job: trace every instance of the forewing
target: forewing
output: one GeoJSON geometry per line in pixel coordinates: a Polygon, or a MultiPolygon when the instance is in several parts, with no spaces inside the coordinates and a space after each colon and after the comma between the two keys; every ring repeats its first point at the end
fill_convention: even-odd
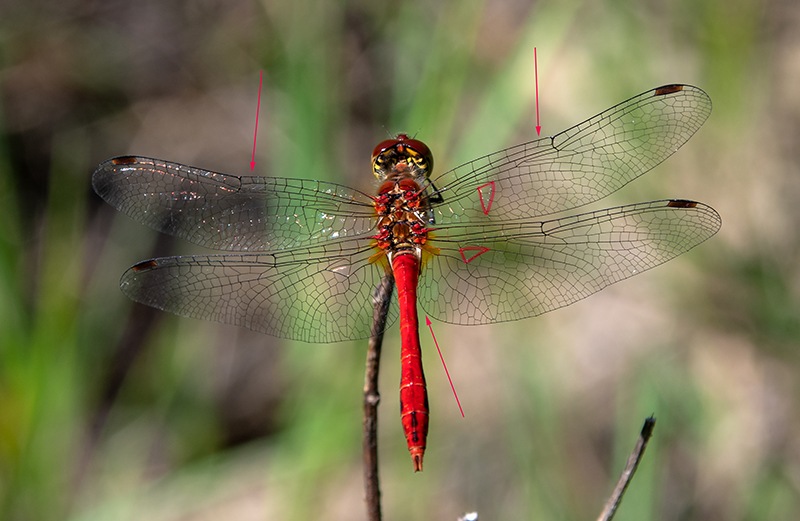
{"type": "Polygon", "coordinates": [[[710,115],[712,102],[705,92],[696,87],[687,85],[666,85],[640,94],[554,136],[525,143],[479,158],[434,178],[430,190],[441,196],[441,202],[433,204],[436,224],[462,223],[468,220],[484,221],[489,220],[535,218],[575,208],[601,199],[653,168],[679,149],[699,128],[710,115]]]}
{"type": "MultiPolygon", "coordinates": [[[[205,256],[184,256],[152,259],[138,264],[126,271],[120,282],[122,291],[135,301],[182,316],[233,324],[279,337],[321,343],[368,338],[372,327],[373,307],[373,293],[386,272],[380,263],[370,263],[369,258],[375,252],[371,247],[358,248],[353,241],[340,241],[321,247],[299,248],[259,254],[248,253],[205,256]],[[333,245],[341,247],[337,252],[333,245]]],[[[393,323],[397,316],[397,304],[394,298],[386,325],[393,323]]]]}
{"type": "Polygon", "coordinates": [[[333,239],[364,234],[375,226],[375,215],[371,198],[366,194],[337,184],[306,180],[252,176],[242,177],[218,173],[163,160],[134,156],[124,156],[107,160],[99,165],[93,175],[93,185],[96,192],[111,205],[138,221],[157,230],[209,248],[231,251],[268,251],[310,245],[333,239]]]}
{"type": "Polygon", "coordinates": [[[435,231],[431,244],[439,248],[440,253],[431,257],[423,269],[418,293],[421,305],[431,316],[443,321],[462,325],[485,324],[532,317],[571,304],[608,286],[661,264],[687,251],[714,235],[721,225],[721,219],[714,209],[701,203],[679,200],[664,200],[617,207],[564,218],[543,221],[523,220],[496,225],[447,226],[435,231]]]}

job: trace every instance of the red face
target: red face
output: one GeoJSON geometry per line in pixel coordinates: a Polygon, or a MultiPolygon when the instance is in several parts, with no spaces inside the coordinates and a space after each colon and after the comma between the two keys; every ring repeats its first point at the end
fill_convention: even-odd
{"type": "Polygon", "coordinates": [[[421,170],[428,176],[432,170],[433,164],[433,157],[429,148],[421,141],[411,138],[405,134],[398,134],[396,138],[382,141],[373,149],[372,160],[374,174],[380,179],[386,176],[387,170],[400,161],[405,161],[415,166],[421,170]]]}

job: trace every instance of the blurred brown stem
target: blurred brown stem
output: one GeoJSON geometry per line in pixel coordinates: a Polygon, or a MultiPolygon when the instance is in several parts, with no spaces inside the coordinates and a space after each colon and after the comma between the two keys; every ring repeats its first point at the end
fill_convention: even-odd
{"type": "Polygon", "coordinates": [[[613,518],[618,507],[627,488],[631,481],[653,432],[656,420],[652,415],[645,419],[641,432],[633,451],[629,457],[623,470],[616,486],[597,521],[609,521],[613,518]]]}
{"type": "Polygon", "coordinates": [[[378,466],[377,433],[377,415],[380,398],[378,383],[380,360],[383,336],[394,286],[394,281],[391,274],[387,274],[382,280],[375,293],[373,302],[374,306],[373,330],[370,338],[366,362],[364,393],[363,451],[365,498],[369,521],[378,521],[382,520],[378,466]]]}

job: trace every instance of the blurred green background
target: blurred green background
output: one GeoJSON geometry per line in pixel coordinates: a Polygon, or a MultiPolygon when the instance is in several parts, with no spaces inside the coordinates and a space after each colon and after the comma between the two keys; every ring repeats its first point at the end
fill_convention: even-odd
{"type": "Polygon", "coordinates": [[[535,136],[533,46],[538,49],[543,134],[553,134],[646,89],[675,81],[705,88],[715,103],[712,117],[679,153],[603,205],[668,197],[692,198],[713,205],[723,217],[723,231],[684,257],[539,319],[475,328],[434,324],[467,415],[461,419],[431,341],[422,335],[433,415],[424,473],[413,475],[397,413],[398,336],[394,328],[387,336],[381,382],[380,452],[385,518],[449,519],[473,509],[487,519],[592,519],[599,512],[647,414],[657,415],[656,434],[617,520],[791,520],[800,513],[800,276],[797,227],[800,220],[800,4],[793,1],[586,1],[286,2],[12,1],[0,4],[0,520],[364,519],[361,475],[361,396],[365,342],[317,346],[286,342],[235,328],[178,318],[130,303],[116,287],[127,266],[147,257],[199,250],[156,234],[103,204],[89,187],[92,168],[107,157],[133,152],[236,174],[248,174],[260,69],[265,76],[256,174],[332,180],[370,191],[369,156],[375,143],[400,130],[418,134],[434,151],[438,171],[535,136]]]}

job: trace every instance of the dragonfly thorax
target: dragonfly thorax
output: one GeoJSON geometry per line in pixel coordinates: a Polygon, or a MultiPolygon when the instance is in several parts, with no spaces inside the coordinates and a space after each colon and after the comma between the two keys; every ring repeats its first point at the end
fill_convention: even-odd
{"type": "Polygon", "coordinates": [[[412,179],[404,178],[398,181],[386,181],[381,187],[374,203],[378,219],[377,226],[378,232],[374,237],[377,247],[390,255],[402,252],[411,252],[421,257],[423,248],[427,242],[429,230],[426,226],[422,207],[424,198],[417,183],[412,179]]]}

